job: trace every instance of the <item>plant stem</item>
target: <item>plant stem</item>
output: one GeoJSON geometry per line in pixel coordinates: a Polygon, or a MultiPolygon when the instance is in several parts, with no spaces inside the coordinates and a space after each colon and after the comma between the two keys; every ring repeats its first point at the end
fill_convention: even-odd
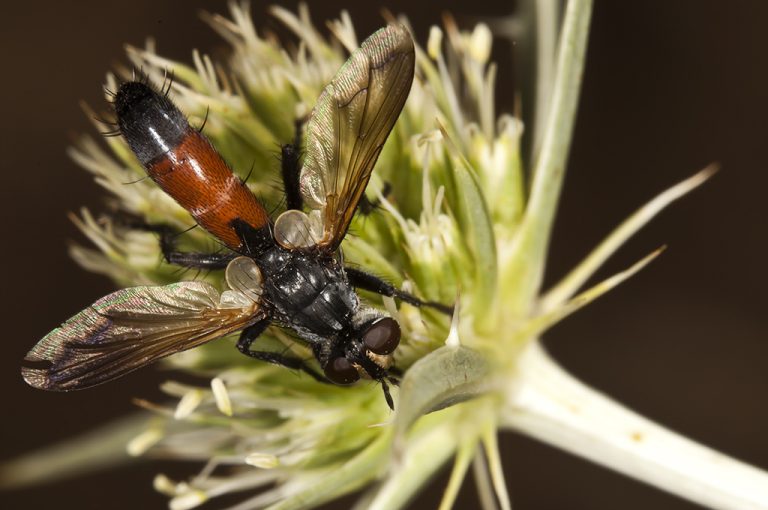
{"type": "Polygon", "coordinates": [[[534,132],[533,137],[533,150],[534,160],[538,155],[543,136],[552,96],[551,90],[554,83],[556,58],[557,54],[556,48],[558,35],[558,24],[560,20],[561,3],[557,0],[535,0],[533,8],[534,14],[536,37],[535,41],[536,51],[536,78],[535,101],[533,125],[534,132]]]}
{"type": "Polygon", "coordinates": [[[552,94],[540,151],[535,162],[530,193],[524,219],[517,234],[511,261],[501,280],[518,282],[515,289],[514,313],[525,315],[532,304],[541,284],[549,241],[565,172],[565,168],[575,122],[579,95],[582,80],[592,7],[592,0],[570,0],[567,5],[558,49],[555,81],[552,87],[552,94]]]}
{"type": "Polygon", "coordinates": [[[529,343],[521,357],[513,387],[508,393],[502,416],[502,425],[675,494],[711,508],[728,509],[768,509],[768,473],[692,441],[645,418],[583,384],[567,373],[547,354],[537,340],[529,343]]]}

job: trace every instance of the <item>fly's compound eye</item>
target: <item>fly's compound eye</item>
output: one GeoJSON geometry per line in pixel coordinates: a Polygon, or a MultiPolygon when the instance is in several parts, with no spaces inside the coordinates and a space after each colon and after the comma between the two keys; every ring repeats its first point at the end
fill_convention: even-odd
{"type": "Polygon", "coordinates": [[[364,347],[375,354],[384,355],[392,353],[398,346],[401,334],[400,326],[393,318],[385,317],[373,323],[363,334],[362,339],[364,347]]]}
{"type": "Polygon", "coordinates": [[[360,377],[358,370],[344,357],[338,357],[329,361],[324,370],[325,376],[334,383],[342,385],[350,384],[356,382],[360,377]]]}

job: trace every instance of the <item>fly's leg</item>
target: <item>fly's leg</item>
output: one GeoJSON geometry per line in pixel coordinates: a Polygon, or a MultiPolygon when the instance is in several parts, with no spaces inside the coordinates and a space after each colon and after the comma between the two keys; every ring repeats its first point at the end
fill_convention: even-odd
{"type": "MultiPolygon", "coordinates": [[[[290,143],[285,144],[281,146],[281,170],[286,200],[286,210],[301,210],[303,206],[303,199],[300,188],[300,176],[301,142],[303,127],[305,119],[299,119],[295,121],[295,133],[294,140],[290,143]]],[[[358,204],[358,211],[366,217],[379,207],[379,199],[369,200],[364,193],[358,204]]],[[[391,183],[385,182],[382,189],[382,195],[387,196],[391,190],[391,183]]]]}
{"type": "Polygon", "coordinates": [[[345,270],[349,281],[354,287],[366,290],[390,297],[393,297],[417,307],[428,307],[436,310],[449,316],[453,314],[453,307],[431,301],[424,301],[408,293],[404,292],[387,282],[374,275],[368,273],[355,268],[346,267],[345,270]]]}
{"type": "Polygon", "coordinates": [[[153,232],[158,234],[161,251],[165,260],[170,264],[176,265],[187,268],[207,270],[225,269],[229,262],[235,258],[237,254],[227,251],[206,253],[204,252],[183,252],[178,250],[176,246],[176,240],[179,234],[169,226],[165,225],[154,225],[139,220],[130,220],[125,223],[128,227],[153,232]]]}
{"type": "MultiPolygon", "coordinates": [[[[357,211],[364,216],[368,216],[380,207],[380,200],[378,197],[373,200],[368,199],[368,197],[363,193],[359,202],[357,211]]],[[[384,182],[381,191],[381,195],[385,197],[391,192],[391,184],[388,182],[384,182]]]]}
{"type": "Polygon", "coordinates": [[[295,121],[295,134],[293,142],[281,146],[281,169],[286,199],[286,207],[290,210],[292,209],[301,210],[303,205],[303,200],[300,189],[300,166],[301,144],[302,132],[304,120],[300,119],[295,121]]]}
{"type": "Polygon", "coordinates": [[[167,263],[193,269],[212,270],[224,269],[237,256],[232,253],[213,253],[168,251],[162,250],[167,263]]]}
{"type": "Polygon", "coordinates": [[[318,381],[324,383],[332,384],[327,378],[317,372],[302,360],[294,357],[285,356],[279,353],[264,351],[252,351],[250,347],[260,334],[269,326],[269,319],[263,319],[250,326],[243,330],[236,345],[238,350],[243,354],[255,359],[283,366],[291,369],[303,371],[318,381]]]}
{"type": "Polygon", "coordinates": [[[176,249],[176,240],[177,234],[172,231],[171,227],[163,226],[157,230],[160,235],[160,246],[164,257],[169,264],[178,265],[183,267],[192,268],[213,270],[226,268],[227,265],[238,255],[232,252],[214,252],[210,253],[198,252],[181,252],[176,249]]]}

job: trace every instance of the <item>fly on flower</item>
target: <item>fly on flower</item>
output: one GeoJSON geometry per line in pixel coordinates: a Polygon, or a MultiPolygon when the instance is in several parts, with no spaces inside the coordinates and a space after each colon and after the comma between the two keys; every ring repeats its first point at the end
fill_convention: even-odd
{"type": "Polygon", "coordinates": [[[224,270],[228,289],[222,293],[206,282],[189,281],[156,287],[137,287],[120,290],[99,300],[44,337],[26,356],[22,370],[23,379],[36,388],[58,391],[82,389],[111,380],[157,360],[242,329],[237,348],[249,357],[305,371],[319,381],[345,385],[363,378],[380,381],[389,407],[394,407],[386,381],[396,382],[388,373],[401,335],[396,320],[360,302],[355,287],[450,313],[449,307],[418,299],[361,270],[343,266],[340,246],[361,200],[379,154],[406,101],[414,77],[414,44],[406,27],[391,25],[373,34],[356,50],[321,94],[306,126],[306,156],[303,166],[298,166],[298,146],[284,145],[282,169],[288,208],[273,223],[264,207],[239,178],[235,176],[207,139],[191,126],[164,92],[143,81],[124,82],[113,97],[119,131],[153,180],[228,249],[217,253],[187,253],[175,251],[172,232],[160,227],[162,253],[169,262],[188,267],[224,270]],[[252,350],[253,341],[271,324],[290,329],[311,348],[323,373],[317,372],[303,360],[273,352],[252,350]]]}

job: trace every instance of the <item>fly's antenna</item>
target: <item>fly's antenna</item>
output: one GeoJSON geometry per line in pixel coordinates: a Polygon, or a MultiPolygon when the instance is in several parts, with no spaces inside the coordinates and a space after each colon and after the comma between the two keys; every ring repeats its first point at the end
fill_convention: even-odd
{"type": "Polygon", "coordinates": [[[383,377],[380,381],[386,402],[391,410],[394,411],[394,403],[388,385],[383,377]]]}

